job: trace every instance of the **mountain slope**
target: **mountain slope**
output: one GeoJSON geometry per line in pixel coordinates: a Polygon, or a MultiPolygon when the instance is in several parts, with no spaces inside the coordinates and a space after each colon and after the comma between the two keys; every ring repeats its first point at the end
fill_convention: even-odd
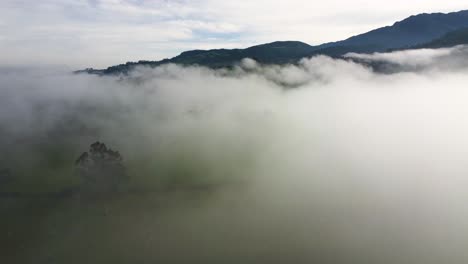
{"type": "Polygon", "coordinates": [[[310,55],[316,48],[305,43],[297,41],[278,41],[272,43],[264,44],[251,47],[244,49],[225,49],[203,50],[194,50],[184,52],[177,56],[170,59],[166,59],[161,61],[150,61],[128,62],[124,64],[113,66],[102,70],[98,70],[90,68],[75,72],[78,73],[87,73],[104,75],[109,74],[114,74],[127,73],[137,66],[148,66],[153,67],[168,63],[174,63],[184,65],[199,65],[213,68],[228,67],[233,66],[244,58],[252,58],[261,63],[270,64],[276,64],[293,63],[302,58],[310,55]]]}
{"type": "Polygon", "coordinates": [[[467,45],[468,43],[468,28],[464,28],[464,29],[454,31],[446,34],[442,37],[425,44],[419,45],[412,48],[429,48],[433,49],[440,48],[451,47],[459,45],[467,45]]]}
{"type": "Polygon", "coordinates": [[[449,32],[468,27],[468,10],[445,14],[443,13],[424,14],[416,15],[395,23],[391,26],[380,28],[360,35],[354,36],[345,40],[321,45],[319,50],[326,48],[339,46],[346,47],[346,51],[355,51],[354,49],[361,51],[372,52],[385,51],[389,49],[399,49],[418,45],[429,42],[444,35],[449,32]]]}
{"type": "Polygon", "coordinates": [[[291,62],[308,55],[316,48],[305,43],[297,41],[278,41],[271,43],[255,46],[245,49],[236,49],[228,50],[226,49],[210,50],[205,51],[201,50],[197,50],[185,52],[176,57],[172,58],[170,62],[184,64],[195,64],[214,67],[223,67],[232,65],[244,58],[252,58],[262,63],[274,63],[278,64],[291,62]]]}

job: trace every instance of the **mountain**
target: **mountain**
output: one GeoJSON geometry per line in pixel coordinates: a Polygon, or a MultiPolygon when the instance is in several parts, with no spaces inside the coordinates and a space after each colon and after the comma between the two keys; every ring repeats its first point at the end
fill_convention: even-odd
{"type": "Polygon", "coordinates": [[[441,37],[449,32],[468,27],[468,10],[444,14],[445,13],[422,14],[416,15],[395,23],[391,26],[383,27],[360,35],[354,36],[342,41],[323,44],[319,46],[315,53],[325,54],[329,55],[342,55],[349,52],[362,52],[366,53],[386,51],[390,49],[399,49],[424,44],[441,37]],[[329,51],[331,47],[334,52],[331,54],[329,51]]]}
{"type": "Polygon", "coordinates": [[[468,43],[468,28],[463,28],[463,29],[450,32],[441,37],[430,42],[425,44],[414,46],[416,47],[412,47],[416,49],[423,48],[429,48],[433,49],[440,48],[451,47],[459,45],[467,45],[468,43]]]}
{"type": "Polygon", "coordinates": [[[213,67],[222,67],[231,65],[245,58],[251,58],[263,63],[271,63],[280,64],[293,62],[303,57],[307,56],[316,49],[316,48],[305,43],[297,41],[278,41],[276,42],[250,47],[246,49],[235,49],[229,50],[225,49],[211,50],[197,50],[184,52],[178,56],[171,59],[171,62],[183,64],[194,64],[205,65],[213,67]]]}
{"type": "MultiPolygon", "coordinates": [[[[368,53],[421,46],[441,38],[450,38],[447,43],[451,41],[455,43],[461,33],[454,33],[461,29],[468,28],[468,10],[444,14],[444,13],[423,14],[415,15],[395,23],[391,26],[384,27],[340,41],[327,43],[317,46],[312,46],[299,41],[279,41],[255,46],[244,49],[223,49],[186,51],[175,57],[158,61],[146,61],[130,62],[100,70],[90,68],[75,72],[104,75],[113,74],[126,74],[137,66],[145,66],[154,67],[168,63],[174,63],[184,65],[199,65],[214,68],[231,67],[244,58],[251,58],[263,64],[277,64],[296,63],[300,58],[318,55],[326,55],[334,57],[339,57],[350,52],[368,53]],[[455,35],[445,35],[451,32],[455,35]]],[[[443,45],[435,43],[426,45],[443,45]]]]}
{"type": "Polygon", "coordinates": [[[170,59],[166,59],[159,61],[148,61],[128,62],[124,64],[113,66],[102,70],[98,70],[90,68],[76,72],[79,73],[105,74],[118,74],[122,73],[126,74],[136,66],[148,66],[153,67],[168,63],[174,63],[184,65],[199,65],[214,68],[229,67],[234,65],[245,58],[251,58],[261,63],[268,64],[278,64],[293,63],[297,61],[301,58],[309,56],[316,48],[316,47],[297,41],[279,41],[255,46],[244,49],[224,49],[202,50],[193,50],[184,52],[177,56],[170,59]]]}

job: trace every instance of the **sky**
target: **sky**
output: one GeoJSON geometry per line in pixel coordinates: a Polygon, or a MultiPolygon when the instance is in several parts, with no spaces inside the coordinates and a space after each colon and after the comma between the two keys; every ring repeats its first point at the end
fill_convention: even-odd
{"type": "Polygon", "coordinates": [[[281,40],[299,40],[313,45],[342,39],[383,26],[390,25],[413,14],[437,12],[449,12],[468,9],[468,4],[461,1],[423,0],[395,0],[390,3],[385,0],[340,0],[315,1],[299,0],[261,0],[239,1],[201,0],[45,0],[38,1],[27,0],[1,0],[0,5],[0,60],[2,65],[14,66],[35,65],[64,65],[74,68],[91,67],[98,68],[137,60],[157,60],[175,56],[183,51],[195,49],[230,48],[244,48],[252,45],[281,40]]]}

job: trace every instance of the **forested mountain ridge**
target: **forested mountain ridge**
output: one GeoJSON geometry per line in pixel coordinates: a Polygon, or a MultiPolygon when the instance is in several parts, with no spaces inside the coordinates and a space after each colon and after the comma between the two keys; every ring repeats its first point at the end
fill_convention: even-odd
{"type": "Polygon", "coordinates": [[[263,64],[279,64],[294,63],[303,58],[318,55],[324,55],[338,57],[350,52],[369,53],[399,49],[448,47],[467,43],[468,25],[468,10],[444,14],[444,13],[421,14],[409,17],[390,26],[380,28],[340,41],[314,46],[298,41],[280,41],[254,46],[244,49],[228,49],[196,50],[186,51],[175,57],[158,61],[148,61],[128,62],[124,64],[109,67],[105,69],[96,69],[90,68],[75,72],[104,75],[121,74],[126,74],[137,66],[145,66],[154,67],[168,63],[174,63],[184,65],[199,65],[214,68],[231,67],[245,58],[251,58],[263,64]]]}

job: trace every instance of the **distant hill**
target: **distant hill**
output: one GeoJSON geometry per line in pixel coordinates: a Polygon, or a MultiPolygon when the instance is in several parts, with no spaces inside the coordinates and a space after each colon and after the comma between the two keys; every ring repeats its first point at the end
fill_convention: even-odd
{"type": "Polygon", "coordinates": [[[416,15],[395,23],[391,26],[381,28],[337,42],[327,43],[319,46],[319,50],[339,46],[345,52],[356,51],[377,52],[385,51],[389,49],[398,49],[420,45],[441,37],[446,33],[468,27],[468,10],[444,14],[445,13],[422,14],[416,15]]]}
{"type": "Polygon", "coordinates": [[[302,42],[296,41],[278,41],[272,43],[264,44],[251,47],[244,49],[225,49],[203,50],[198,50],[186,51],[175,57],[159,61],[150,61],[128,62],[124,64],[113,66],[102,70],[98,70],[90,68],[76,72],[78,73],[87,73],[104,75],[109,74],[125,74],[132,70],[135,66],[148,66],[153,67],[168,63],[174,63],[184,65],[199,65],[214,68],[229,67],[234,65],[244,58],[251,58],[261,63],[268,64],[281,64],[297,62],[301,58],[309,56],[317,48],[302,42]]]}
{"type": "Polygon", "coordinates": [[[226,49],[210,50],[197,50],[184,52],[178,56],[171,59],[171,62],[183,64],[193,64],[206,65],[214,67],[222,67],[231,65],[245,58],[251,58],[263,63],[271,63],[280,64],[293,62],[303,57],[307,56],[317,48],[298,41],[278,41],[276,42],[250,47],[246,49],[234,49],[230,50],[226,49]]]}
{"type": "Polygon", "coordinates": [[[301,58],[319,55],[326,55],[334,57],[339,57],[350,52],[368,53],[415,47],[438,47],[458,45],[453,43],[464,43],[465,31],[468,26],[468,10],[444,14],[445,13],[422,14],[416,15],[395,23],[391,26],[384,27],[340,41],[328,43],[317,46],[312,46],[299,41],[279,41],[255,46],[244,49],[223,49],[186,51],[175,57],[158,61],[146,61],[130,62],[100,70],[90,68],[75,72],[104,75],[113,74],[126,74],[137,66],[144,66],[155,67],[167,63],[174,63],[184,65],[199,65],[214,68],[231,67],[244,58],[251,58],[263,64],[277,64],[296,63],[301,58]]]}
{"type": "Polygon", "coordinates": [[[414,49],[421,48],[429,48],[433,49],[440,48],[451,47],[459,45],[467,45],[468,43],[468,28],[464,28],[464,29],[454,31],[446,34],[440,38],[434,40],[428,43],[420,45],[413,47],[414,49]]]}

